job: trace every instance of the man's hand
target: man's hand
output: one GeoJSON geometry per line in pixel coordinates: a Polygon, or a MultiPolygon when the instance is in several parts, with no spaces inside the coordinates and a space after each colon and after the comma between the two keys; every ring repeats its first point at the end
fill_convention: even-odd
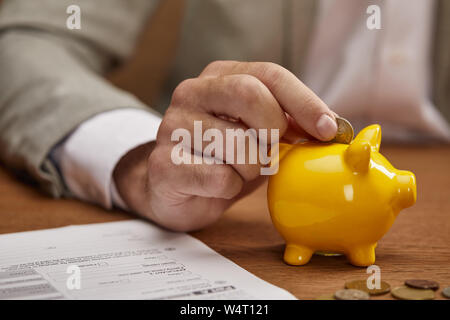
{"type": "MultiPolygon", "coordinates": [[[[289,139],[304,136],[311,136],[324,141],[334,138],[337,129],[334,114],[318,97],[290,72],[282,67],[273,63],[222,61],[216,61],[207,66],[199,77],[186,80],[179,84],[173,93],[172,100],[159,129],[156,143],[150,143],[134,149],[124,156],[116,167],[114,177],[119,192],[127,204],[131,209],[165,227],[179,231],[188,231],[201,228],[212,223],[236,200],[254,189],[264,179],[260,174],[260,164],[174,164],[171,159],[172,148],[179,142],[171,141],[172,132],[179,128],[186,128],[194,136],[194,121],[202,121],[203,130],[214,128],[220,130],[225,138],[225,129],[279,129],[280,136],[289,139]]],[[[226,161],[227,154],[215,155],[226,161]]],[[[203,150],[192,150],[193,156],[197,153],[203,150]]]]}

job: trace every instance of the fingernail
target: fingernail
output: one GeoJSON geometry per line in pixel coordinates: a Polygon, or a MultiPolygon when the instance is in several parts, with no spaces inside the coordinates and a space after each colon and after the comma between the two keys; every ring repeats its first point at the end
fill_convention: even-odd
{"type": "Polygon", "coordinates": [[[323,140],[327,141],[332,139],[336,136],[337,130],[337,125],[335,121],[328,115],[327,114],[323,114],[319,119],[316,124],[316,127],[319,134],[323,140]]]}

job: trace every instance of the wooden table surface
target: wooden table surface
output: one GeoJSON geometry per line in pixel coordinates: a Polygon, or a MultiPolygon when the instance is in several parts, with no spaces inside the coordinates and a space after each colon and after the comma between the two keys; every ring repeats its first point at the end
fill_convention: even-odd
{"type": "MultiPolygon", "coordinates": [[[[418,199],[416,205],[401,212],[392,228],[379,243],[376,252],[377,258],[376,263],[381,269],[381,279],[388,282],[393,286],[401,285],[404,280],[410,278],[432,279],[439,282],[442,288],[450,285],[450,146],[416,147],[382,147],[382,152],[397,168],[411,170],[416,174],[418,185],[418,199]]],[[[351,266],[344,257],[332,257],[314,256],[309,264],[299,267],[288,266],[282,262],[283,241],[271,223],[266,203],[265,186],[250,196],[237,203],[226,212],[219,222],[208,228],[191,234],[218,252],[257,276],[275,285],[286,289],[301,299],[313,299],[322,294],[332,293],[343,286],[346,280],[367,279],[366,269],[351,266]]],[[[74,224],[82,224],[112,221],[135,218],[125,213],[116,211],[108,211],[73,200],[55,200],[48,198],[29,186],[18,181],[3,169],[0,172],[0,233],[7,233],[58,227],[74,224]]],[[[392,298],[389,294],[379,298],[392,298]]],[[[437,298],[441,298],[440,289],[437,298]]]]}

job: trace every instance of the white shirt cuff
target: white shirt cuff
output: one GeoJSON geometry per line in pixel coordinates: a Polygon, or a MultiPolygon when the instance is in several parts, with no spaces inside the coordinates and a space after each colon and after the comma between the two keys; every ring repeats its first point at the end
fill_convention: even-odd
{"type": "Polygon", "coordinates": [[[83,200],[101,205],[108,209],[114,204],[124,209],[128,209],[116,189],[112,176],[115,166],[126,153],[139,145],[156,140],[157,132],[162,118],[144,110],[131,108],[114,110],[99,114],[82,123],[65,141],[53,150],[51,156],[56,162],[70,191],[77,197],[83,200]]]}

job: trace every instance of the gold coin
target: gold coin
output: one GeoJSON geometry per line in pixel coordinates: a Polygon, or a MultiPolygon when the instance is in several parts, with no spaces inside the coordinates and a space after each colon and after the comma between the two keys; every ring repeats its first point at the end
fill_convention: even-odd
{"type": "Polygon", "coordinates": [[[316,298],[316,300],[336,300],[333,294],[324,294],[316,298]]]}
{"type": "Polygon", "coordinates": [[[431,280],[413,279],[407,279],[409,280],[405,280],[405,285],[409,287],[420,289],[430,289],[435,290],[435,291],[439,289],[439,284],[435,281],[431,280]]]}
{"type": "Polygon", "coordinates": [[[353,128],[349,121],[345,119],[340,117],[336,117],[337,129],[337,133],[335,137],[331,142],[339,143],[344,144],[349,144],[353,140],[354,132],[353,128]]]}
{"type": "Polygon", "coordinates": [[[380,282],[380,288],[369,289],[367,286],[367,281],[365,280],[355,280],[353,281],[349,281],[345,283],[345,288],[348,289],[355,289],[360,290],[366,292],[371,295],[381,295],[389,292],[390,290],[390,286],[387,282],[383,281],[380,282]]]}
{"type": "Polygon", "coordinates": [[[435,295],[433,290],[427,289],[418,289],[412,288],[405,286],[401,286],[395,288],[391,290],[391,294],[396,298],[398,299],[409,300],[430,300],[434,299],[435,295]]]}
{"type": "Polygon", "coordinates": [[[450,287],[447,287],[442,290],[442,295],[448,299],[450,299],[450,287]]]}
{"type": "Polygon", "coordinates": [[[354,289],[343,289],[335,292],[334,297],[339,300],[369,300],[370,298],[369,294],[366,292],[360,290],[354,289]]]}

